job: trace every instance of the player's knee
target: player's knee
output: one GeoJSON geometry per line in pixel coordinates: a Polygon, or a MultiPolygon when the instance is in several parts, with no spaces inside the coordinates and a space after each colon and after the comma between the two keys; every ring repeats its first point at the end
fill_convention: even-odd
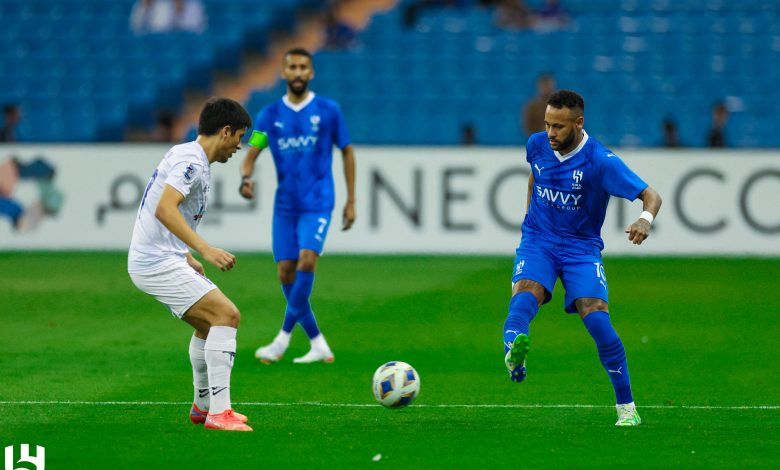
{"type": "Polygon", "coordinates": [[[316,266],[316,259],[311,260],[307,259],[305,260],[303,259],[299,261],[298,266],[298,270],[301,271],[312,272],[315,270],[316,266]]]}
{"type": "Polygon", "coordinates": [[[218,321],[221,326],[229,326],[234,328],[238,327],[240,320],[240,313],[237,307],[231,303],[228,303],[220,308],[217,322],[218,321]]]}
{"type": "Polygon", "coordinates": [[[519,294],[517,293],[526,292],[531,293],[536,298],[539,305],[543,304],[546,299],[547,293],[545,288],[540,284],[534,281],[528,280],[520,280],[513,284],[512,292],[513,296],[519,294]]]}
{"type": "Polygon", "coordinates": [[[285,284],[290,284],[294,282],[295,280],[295,272],[283,271],[279,270],[279,279],[280,283],[285,284]]]}
{"type": "Polygon", "coordinates": [[[233,305],[229,310],[228,313],[228,319],[233,327],[236,328],[239,326],[240,320],[240,313],[238,309],[238,308],[233,305]]]}
{"type": "Polygon", "coordinates": [[[608,305],[605,301],[601,299],[591,298],[586,298],[582,299],[578,299],[575,304],[580,314],[581,318],[583,318],[587,315],[595,311],[601,311],[608,312],[608,305]]]}
{"type": "Polygon", "coordinates": [[[297,265],[297,270],[310,272],[314,272],[316,267],[317,260],[319,255],[313,250],[303,249],[301,251],[299,259],[297,265]]]}
{"type": "Polygon", "coordinates": [[[282,284],[292,284],[295,280],[295,274],[296,270],[297,260],[286,260],[284,261],[280,261],[278,265],[278,275],[279,279],[282,284]]]}

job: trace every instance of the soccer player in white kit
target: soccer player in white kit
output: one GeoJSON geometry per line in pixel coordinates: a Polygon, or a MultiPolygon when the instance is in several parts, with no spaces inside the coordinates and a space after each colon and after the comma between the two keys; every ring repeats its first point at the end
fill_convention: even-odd
{"type": "Polygon", "coordinates": [[[205,428],[235,431],[252,431],[245,416],[232,410],[230,399],[230,375],[236,350],[236,335],[240,317],[238,309],[204,274],[203,265],[190,254],[190,249],[199,253],[207,262],[224,271],[232,269],[236,262],[235,256],[225,250],[211,246],[195,232],[206,209],[210,186],[211,164],[215,162],[226,163],[241,146],[240,142],[251,122],[250,116],[238,102],[224,98],[210,98],[200,113],[197,139],[171,148],[154,171],[140,203],[128,256],[128,271],[133,282],[138,288],[164,304],[174,316],[190,324],[195,330],[188,348],[194,377],[194,401],[190,413],[190,420],[196,424],[205,423],[205,428]]]}

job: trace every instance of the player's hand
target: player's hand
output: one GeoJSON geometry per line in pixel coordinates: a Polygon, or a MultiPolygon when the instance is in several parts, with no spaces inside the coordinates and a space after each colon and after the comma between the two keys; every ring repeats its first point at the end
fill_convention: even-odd
{"type": "Polygon", "coordinates": [[[354,222],[356,217],[355,212],[354,202],[349,202],[344,206],[343,216],[343,220],[342,231],[349,230],[352,226],[354,222]]]}
{"type": "Polygon", "coordinates": [[[196,259],[192,256],[191,255],[187,256],[187,261],[188,265],[194,269],[194,270],[200,274],[205,276],[205,273],[202,264],[196,259]]]}
{"type": "Polygon", "coordinates": [[[248,178],[243,178],[240,184],[239,191],[240,195],[246,199],[250,199],[250,200],[254,198],[254,181],[248,178]]]}
{"type": "Polygon", "coordinates": [[[640,245],[649,235],[651,224],[646,220],[640,218],[625,230],[625,233],[629,233],[628,238],[633,244],[640,245]]]}
{"type": "Polygon", "coordinates": [[[236,257],[230,253],[222,249],[213,247],[207,247],[201,254],[206,261],[223,271],[229,271],[236,265],[236,257]]]}

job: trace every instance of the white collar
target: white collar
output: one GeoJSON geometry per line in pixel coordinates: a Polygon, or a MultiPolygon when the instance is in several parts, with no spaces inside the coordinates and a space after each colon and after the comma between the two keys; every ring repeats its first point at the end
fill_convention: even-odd
{"type": "Polygon", "coordinates": [[[583,128],[583,138],[577,147],[565,155],[561,155],[558,151],[554,151],[554,153],[559,162],[562,162],[572,157],[580,151],[584,146],[587,142],[589,137],[586,131],[583,128]]]}
{"type": "Polygon", "coordinates": [[[206,165],[208,167],[210,167],[210,163],[208,159],[208,156],[205,151],[201,143],[196,140],[195,140],[190,143],[193,143],[195,148],[196,148],[198,154],[206,165]]]}
{"type": "Polygon", "coordinates": [[[308,105],[315,97],[315,93],[309,90],[307,97],[301,102],[297,104],[293,104],[289,99],[288,95],[286,94],[282,97],[283,102],[287,107],[296,112],[300,111],[308,105]]]}

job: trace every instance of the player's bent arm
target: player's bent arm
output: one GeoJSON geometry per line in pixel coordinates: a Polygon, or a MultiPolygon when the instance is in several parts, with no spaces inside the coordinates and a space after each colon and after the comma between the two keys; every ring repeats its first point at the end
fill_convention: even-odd
{"type": "Polygon", "coordinates": [[[643,212],[637,220],[626,229],[629,241],[639,246],[649,235],[652,222],[658,213],[662,202],[661,196],[652,188],[648,185],[637,197],[643,201],[643,212]]]}
{"type": "Polygon", "coordinates": [[[254,198],[254,182],[250,179],[254,172],[255,164],[258,157],[261,152],[260,148],[250,146],[243,161],[240,166],[241,182],[239,190],[240,194],[245,198],[250,199],[254,198]]]}
{"type": "Polygon", "coordinates": [[[178,207],[184,199],[183,195],[173,187],[166,184],[160,197],[155,213],[155,217],[173,234],[188,246],[199,253],[210,263],[224,271],[232,268],[235,264],[235,256],[222,249],[212,247],[187,224],[178,207]]]}
{"type": "Polygon", "coordinates": [[[355,158],[353,146],[350,144],[343,148],[342,152],[344,171],[347,193],[347,201],[345,205],[343,216],[343,230],[348,230],[352,225],[356,217],[355,206],[355,158]]]}
{"type": "Polygon", "coordinates": [[[662,203],[662,199],[659,193],[652,188],[653,187],[648,186],[638,195],[638,199],[643,200],[643,210],[651,213],[654,219],[656,217],[660,209],[662,203]]]}
{"type": "Polygon", "coordinates": [[[531,201],[534,182],[534,179],[533,170],[532,170],[529,176],[528,184],[527,199],[526,209],[526,213],[527,215],[530,205],[531,201]]]}

